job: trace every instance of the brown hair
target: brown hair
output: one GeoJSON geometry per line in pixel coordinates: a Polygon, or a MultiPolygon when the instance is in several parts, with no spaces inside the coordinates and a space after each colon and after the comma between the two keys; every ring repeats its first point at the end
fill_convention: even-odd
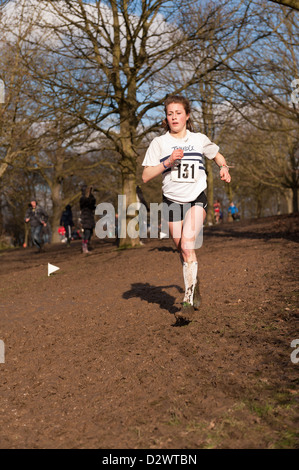
{"type": "Polygon", "coordinates": [[[174,103],[178,103],[182,104],[187,115],[189,115],[189,119],[187,121],[186,126],[189,131],[193,132],[194,130],[192,120],[190,114],[191,116],[191,107],[190,103],[188,99],[181,95],[169,95],[166,99],[164,103],[164,108],[166,117],[165,118],[162,122],[162,127],[167,131],[171,130],[170,129],[167,120],[167,109],[168,105],[174,103]]]}

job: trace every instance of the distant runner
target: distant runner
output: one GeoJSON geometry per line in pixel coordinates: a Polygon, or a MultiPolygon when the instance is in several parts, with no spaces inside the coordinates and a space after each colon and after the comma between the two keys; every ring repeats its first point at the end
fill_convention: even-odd
{"type": "Polygon", "coordinates": [[[84,230],[82,240],[82,253],[90,253],[90,242],[93,232],[95,225],[95,218],[96,200],[92,192],[92,187],[88,187],[85,185],[81,188],[82,195],[79,202],[80,206],[80,211],[81,211],[80,215],[81,225],[84,230]]]}
{"type": "Polygon", "coordinates": [[[38,253],[42,252],[43,244],[42,235],[41,237],[43,227],[46,227],[48,218],[48,216],[44,209],[40,206],[38,204],[34,197],[32,199],[30,205],[26,212],[25,217],[25,221],[26,223],[30,222],[31,230],[31,235],[33,244],[38,248],[38,253]]]}
{"type": "Polygon", "coordinates": [[[216,224],[218,224],[220,220],[221,216],[221,205],[219,199],[217,199],[214,204],[214,212],[215,220],[216,224]]]}
{"type": "Polygon", "coordinates": [[[60,222],[60,226],[64,227],[65,231],[65,236],[67,240],[67,246],[69,247],[71,242],[72,236],[72,229],[74,225],[73,221],[72,210],[71,206],[68,204],[63,212],[61,216],[60,222]]]}

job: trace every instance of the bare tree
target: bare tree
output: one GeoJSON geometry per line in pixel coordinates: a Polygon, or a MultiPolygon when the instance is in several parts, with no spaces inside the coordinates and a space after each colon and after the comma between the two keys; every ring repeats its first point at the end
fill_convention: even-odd
{"type": "Polygon", "coordinates": [[[0,60],[0,75],[1,83],[4,89],[4,99],[0,106],[0,179],[4,174],[8,167],[14,164],[16,161],[26,157],[35,151],[39,144],[39,139],[32,134],[32,126],[39,111],[37,103],[28,94],[28,78],[27,73],[21,58],[21,51],[25,33],[18,36],[17,41],[12,41],[6,30],[5,25],[1,24],[1,39],[0,43],[2,52],[0,60]]]}
{"type": "MultiPolygon", "coordinates": [[[[267,22],[272,34],[265,38],[243,56],[237,58],[233,58],[229,66],[231,74],[231,80],[227,82],[222,90],[224,99],[228,100],[242,116],[246,120],[253,123],[250,117],[256,114],[248,112],[248,102],[253,110],[263,109],[276,116],[280,116],[285,119],[284,123],[288,125],[284,130],[297,129],[299,117],[298,98],[292,99],[293,83],[299,75],[299,64],[297,51],[299,38],[298,31],[298,14],[289,10],[287,14],[281,9],[277,9],[276,13],[265,14],[264,22],[267,22]]],[[[268,130],[267,121],[265,120],[259,123],[261,129],[268,130]]]]}
{"type": "Polygon", "coordinates": [[[93,138],[79,130],[70,117],[63,117],[58,111],[55,113],[56,119],[41,123],[36,127],[36,133],[42,132],[41,147],[26,165],[24,170],[39,174],[48,187],[52,205],[51,214],[52,239],[54,243],[59,241],[58,230],[61,214],[66,205],[78,202],[81,195],[82,184],[96,187],[99,194],[108,193],[117,173],[117,157],[110,152],[108,156],[102,151],[93,148],[93,138]]]}
{"type": "MultiPolygon", "coordinates": [[[[193,102],[193,107],[197,110],[196,117],[197,129],[207,135],[214,141],[220,144],[226,140],[225,135],[230,135],[237,119],[235,110],[226,100],[226,95],[230,92],[225,83],[231,83],[231,77],[230,68],[232,64],[237,64],[243,56],[251,53],[259,42],[272,35],[272,29],[260,21],[265,11],[253,4],[245,1],[235,5],[222,3],[218,10],[210,10],[209,6],[204,6],[204,12],[195,10],[191,16],[191,21],[187,22],[186,17],[182,17],[182,27],[187,28],[190,32],[197,29],[208,12],[212,14],[209,31],[201,41],[196,42],[197,55],[189,55],[181,66],[181,73],[176,73],[173,78],[178,84],[184,80],[184,67],[192,71],[198,78],[197,84],[188,86],[188,94],[193,102]]],[[[211,161],[206,161],[208,209],[207,220],[209,224],[213,222],[214,182],[214,174],[218,177],[217,170],[211,161]]],[[[225,185],[228,192],[228,199],[232,199],[231,185],[225,185]]],[[[229,147],[225,147],[225,156],[230,160],[231,153],[229,147]]]]}
{"type": "MultiPolygon", "coordinates": [[[[299,101],[296,89],[299,73],[298,55],[296,49],[298,42],[298,14],[292,10],[287,12],[282,8],[277,8],[275,15],[268,15],[265,9],[265,20],[272,31],[271,37],[266,38],[248,52],[243,58],[241,67],[235,60],[230,66],[231,80],[227,80],[224,88],[218,90],[222,95],[250,126],[250,131],[241,135],[248,141],[246,165],[252,179],[264,186],[276,188],[277,193],[292,191],[293,199],[293,211],[298,212],[298,165],[299,101]],[[253,134],[257,147],[255,153],[251,143],[253,134]],[[279,163],[274,157],[277,152],[280,156],[279,163]],[[264,147],[267,141],[268,150],[264,147]],[[250,159],[248,153],[251,148],[250,159]],[[259,160],[255,162],[258,154],[259,160]],[[259,131],[254,131],[254,127],[259,131]]],[[[236,174],[244,176],[242,171],[236,174]]],[[[239,160],[244,163],[240,155],[239,160]]]]}
{"type": "MultiPolygon", "coordinates": [[[[225,1],[210,5],[195,0],[187,2],[182,0],[174,3],[164,0],[119,0],[86,2],[79,0],[54,2],[23,0],[14,6],[21,5],[23,14],[17,21],[26,29],[28,22],[36,25],[22,49],[22,59],[28,75],[39,91],[34,97],[38,111],[38,122],[55,122],[62,119],[67,123],[66,127],[57,126],[57,134],[53,133],[55,143],[61,142],[54,153],[47,152],[51,159],[72,154],[64,144],[68,138],[71,143],[92,135],[96,135],[97,150],[109,150],[120,155],[119,165],[122,181],[122,193],[126,195],[126,206],[136,201],[136,174],[139,149],[147,133],[158,128],[163,102],[168,92],[185,93],[218,70],[224,72],[226,66],[233,66],[233,57],[261,39],[272,34],[269,28],[257,20],[253,13],[250,0],[241,0],[239,9],[231,6],[231,2],[225,1]]],[[[43,153],[38,153],[39,166],[46,179],[51,168],[44,168],[43,153]]],[[[128,237],[121,242],[123,246],[132,245],[139,242],[128,237]]],[[[65,179],[69,174],[64,167],[59,178],[65,179]]],[[[48,185],[52,184],[54,180],[48,179],[48,185]]]]}
{"type": "MultiPolygon", "coordinates": [[[[31,40],[31,48],[37,47],[42,57],[38,68],[27,61],[26,65],[36,79],[44,83],[44,93],[49,92],[48,104],[51,109],[50,89],[64,100],[63,111],[66,116],[75,117],[83,128],[98,132],[99,138],[104,135],[114,151],[119,152],[122,181],[122,192],[126,197],[127,206],[136,201],[136,177],[138,150],[146,134],[157,127],[157,114],[155,110],[159,110],[168,92],[184,92],[192,85],[200,82],[204,75],[218,69],[237,51],[244,48],[242,40],[247,38],[241,34],[242,24],[235,18],[232,23],[233,14],[227,7],[225,21],[215,22],[214,17],[229,1],[203,8],[199,1],[186,2],[182,0],[174,3],[164,0],[142,0],[136,1],[120,0],[85,2],[81,0],[66,1],[60,2],[38,2],[38,7],[53,12],[50,21],[40,20],[39,26],[49,40],[36,44],[31,40]],[[203,67],[216,43],[211,43],[208,51],[198,46],[212,36],[210,31],[214,30],[214,37],[219,45],[224,34],[234,34],[235,41],[232,49],[222,51],[208,67],[203,67]],[[191,29],[187,28],[186,16],[189,20],[196,11],[198,20],[191,29]],[[187,63],[187,57],[194,59],[192,68],[187,63]],[[183,80],[175,80],[179,73],[183,74],[183,80]],[[229,31],[225,33],[226,26],[229,31]]],[[[132,245],[139,242],[128,237],[121,241],[121,245],[132,245]]],[[[247,9],[244,0],[242,17],[245,22],[247,9]]],[[[27,8],[32,8],[32,2],[26,1],[27,8]]],[[[261,36],[259,31],[254,40],[261,36]]]]}
{"type": "MultiPolygon", "coordinates": [[[[33,197],[36,197],[36,188],[39,188],[39,198],[43,192],[42,188],[46,190],[45,183],[42,178],[38,173],[32,172],[26,169],[24,159],[22,159],[22,166],[19,168],[15,166],[9,166],[1,178],[1,196],[0,219],[0,235],[5,232],[12,236],[17,244],[22,244],[24,241],[24,231],[26,237],[31,227],[24,223],[24,216],[29,203],[33,197]]],[[[28,166],[31,164],[28,160],[28,166]]],[[[28,235],[27,237],[27,246],[28,244],[28,235]]]]}
{"type": "MultiPolygon", "coordinates": [[[[278,124],[272,121],[276,118],[268,114],[269,125],[271,120],[273,124],[273,131],[267,133],[245,122],[235,127],[235,135],[231,136],[230,140],[226,145],[230,147],[231,153],[235,162],[235,171],[238,176],[232,186],[239,196],[244,199],[244,203],[250,204],[256,210],[251,210],[251,215],[260,216],[262,212],[264,203],[267,202],[265,196],[275,204],[283,198],[286,202],[290,212],[296,212],[297,206],[297,198],[299,178],[298,171],[298,160],[299,156],[298,147],[298,137],[294,133],[278,132],[276,128],[278,124]],[[292,195],[291,207],[289,209],[289,198],[290,192],[292,195]]],[[[262,121],[266,118],[264,113],[260,117],[262,121]]],[[[258,115],[255,120],[258,121],[258,115]]]]}
{"type": "MultiPolygon", "coordinates": [[[[52,205],[51,221],[52,225],[53,241],[58,241],[57,233],[61,212],[65,205],[78,200],[81,194],[80,185],[85,182],[100,187],[102,192],[111,185],[111,178],[115,179],[117,160],[113,152],[109,151],[109,158],[104,158],[104,152],[99,151],[104,137],[93,136],[93,129],[88,129],[64,109],[71,101],[66,99],[66,95],[56,88],[51,88],[51,82],[45,83],[30,73],[28,62],[35,69],[42,67],[44,60],[38,48],[32,46],[33,37],[36,31],[36,26],[41,20],[42,12],[38,11],[36,15],[28,15],[27,4],[19,4],[19,11],[11,1],[11,8],[3,17],[1,42],[2,46],[0,77],[5,85],[5,102],[0,104],[0,178],[8,169],[13,170],[19,176],[23,170],[24,176],[29,172],[40,175],[49,188],[52,205]],[[101,166],[101,173],[94,171],[101,166]],[[97,157],[92,156],[97,152],[97,157]]],[[[14,210],[12,195],[3,189],[3,193],[11,210],[14,210]]],[[[50,56],[46,67],[59,66],[50,56]]],[[[8,179],[14,178],[11,170],[8,179]]],[[[78,105],[73,100],[73,107],[78,105]]],[[[7,178],[3,183],[8,184],[7,178]]]]}

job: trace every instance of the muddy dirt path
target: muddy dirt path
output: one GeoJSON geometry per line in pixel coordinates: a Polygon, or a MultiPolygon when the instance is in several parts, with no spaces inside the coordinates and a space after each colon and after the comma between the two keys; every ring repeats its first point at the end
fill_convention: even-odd
{"type": "Polygon", "coordinates": [[[291,360],[298,357],[290,342],[299,337],[298,325],[295,321],[298,308],[298,216],[280,216],[207,228],[204,232],[204,243],[198,254],[203,303],[193,322],[182,326],[176,325],[175,316],[183,296],[183,282],[181,264],[170,240],[148,240],[141,248],[119,252],[113,243],[94,240],[92,254],[80,254],[80,243],[74,242],[69,250],[63,245],[48,246],[45,253],[36,256],[34,249],[7,251],[0,254],[0,338],[5,347],[5,362],[0,364],[0,448],[190,449],[221,448],[298,448],[298,363],[291,360]],[[48,278],[47,272],[48,262],[61,269],[48,278]]]}

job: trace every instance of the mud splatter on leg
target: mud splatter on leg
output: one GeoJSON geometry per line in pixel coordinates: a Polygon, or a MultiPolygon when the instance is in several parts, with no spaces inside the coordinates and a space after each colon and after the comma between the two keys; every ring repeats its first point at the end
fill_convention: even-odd
{"type": "Polygon", "coordinates": [[[193,305],[193,300],[194,290],[196,285],[197,279],[198,263],[196,262],[184,262],[183,265],[183,272],[185,287],[185,291],[184,302],[186,302],[192,305],[193,305]]]}

